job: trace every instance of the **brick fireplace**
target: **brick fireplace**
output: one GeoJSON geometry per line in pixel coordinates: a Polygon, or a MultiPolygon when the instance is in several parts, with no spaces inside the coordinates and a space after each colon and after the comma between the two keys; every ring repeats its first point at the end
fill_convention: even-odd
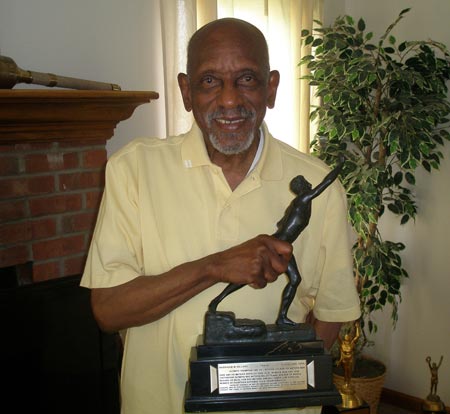
{"type": "Polygon", "coordinates": [[[0,90],[0,268],[15,271],[20,283],[34,282],[82,273],[103,190],[106,159],[105,143],[112,135],[117,123],[131,116],[136,107],[158,97],[155,92],[31,90],[0,90]]]}

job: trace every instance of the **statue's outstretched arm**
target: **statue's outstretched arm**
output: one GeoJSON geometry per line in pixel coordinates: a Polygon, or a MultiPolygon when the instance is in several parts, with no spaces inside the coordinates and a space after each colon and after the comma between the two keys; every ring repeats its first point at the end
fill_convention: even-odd
{"type": "Polygon", "coordinates": [[[337,177],[341,171],[344,163],[343,157],[340,162],[334,169],[330,171],[320,183],[307,194],[306,193],[305,201],[307,201],[311,200],[321,194],[337,177]]]}

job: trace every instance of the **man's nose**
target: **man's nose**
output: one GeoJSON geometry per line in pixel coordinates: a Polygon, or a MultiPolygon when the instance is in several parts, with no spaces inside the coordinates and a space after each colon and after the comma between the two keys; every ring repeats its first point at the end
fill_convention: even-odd
{"type": "Polygon", "coordinates": [[[242,98],[238,87],[234,83],[230,82],[225,82],[222,87],[219,94],[218,99],[218,104],[225,108],[235,108],[242,103],[242,98]]]}

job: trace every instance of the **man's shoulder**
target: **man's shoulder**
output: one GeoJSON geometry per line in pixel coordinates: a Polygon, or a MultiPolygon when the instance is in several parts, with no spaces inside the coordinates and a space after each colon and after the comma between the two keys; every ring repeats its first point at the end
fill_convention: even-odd
{"type": "Polygon", "coordinates": [[[317,157],[311,154],[307,154],[302,152],[283,142],[275,138],[273,139],[279,147],[282,158],[285,165],[291,163],[295,166],[301,165],[301,169],[306,173],[313,174],[326,175],[330,170],[329,166],[328,166],[321,160],[317,157]]]}
{"type": "Polygon", "coordinates": [[[125,159],[132,158],[138,154],[169,151],[175,149],[182,143],[183,135],[165,138],[147,137],[140,137],[134,139],[114,153],[109,159],[109,162],[115,163],[125,159]]]}

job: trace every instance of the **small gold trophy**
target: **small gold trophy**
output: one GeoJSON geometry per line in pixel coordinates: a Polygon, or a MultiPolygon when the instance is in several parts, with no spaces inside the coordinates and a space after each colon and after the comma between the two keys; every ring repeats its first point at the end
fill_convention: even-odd
{"type": "Polygon", "coordinates": [[[427,396],[422,405],[422,409],[424,412],[435,413],[445,413],[445,405],[437,394],[438,376],[438,370],[441,365],[443,359],[442,355],[438,364],[431,362],[431,358],[429,355],[426,359],[430,370],[431,375],[431,379],[430,394],[427,396]]]}
{"type": "Polygon", "coordinates": [[[361,333],[359,321],[354,322],[354,329],[345,334],[343,338],[339,335],[338,339],[340,347],[340,357],[336,364],[338,365],[342,365],[344,373],[344,383],[338,388],[342,398],[341,407],[346,409],[359,407],[363,405],[363,401],[356,393],[353,385],[351,381],[354,363],[354,349],[361,333]]]}

